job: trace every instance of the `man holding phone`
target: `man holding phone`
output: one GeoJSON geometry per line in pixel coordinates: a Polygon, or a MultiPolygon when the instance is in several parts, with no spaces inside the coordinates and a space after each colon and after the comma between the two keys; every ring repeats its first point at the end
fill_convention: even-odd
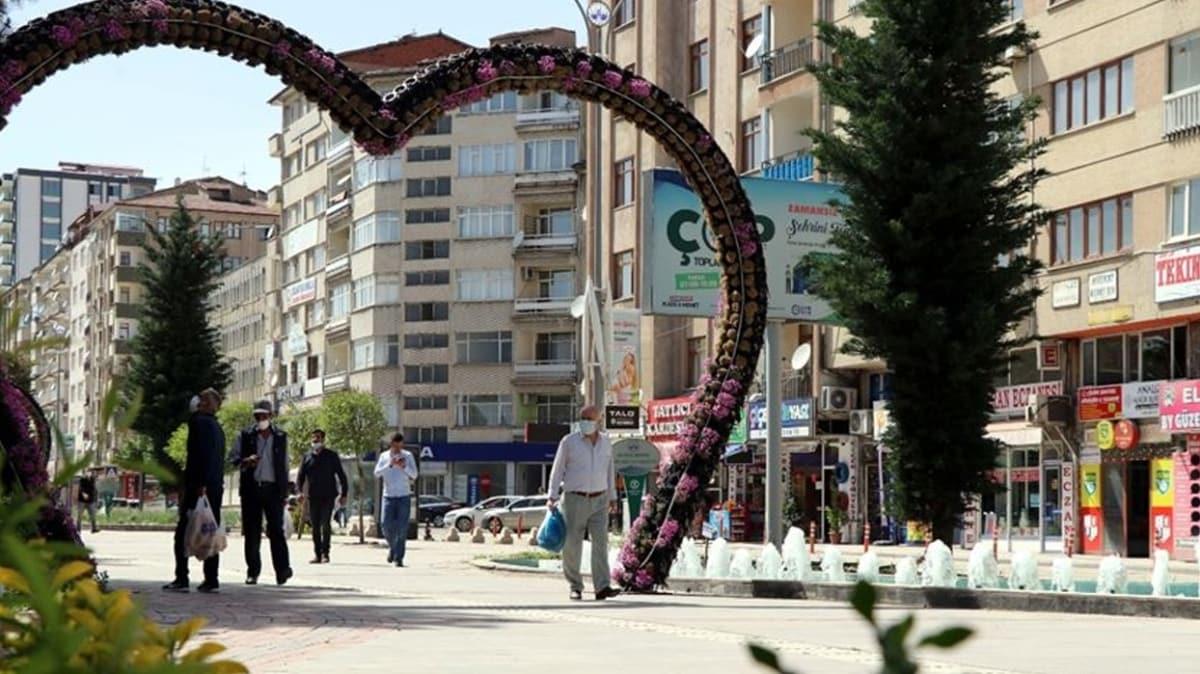
{"type": "Polygon", "coordinates": [[[418,474],[414,455],[403,447],[404,437],[400,432],[392,436],[389,451],[381,453],[374,471],[375,476],[384,479],[382,523],[382,529],[389,545],[388,562],[403,568],[411,504],[411,482],[417,479],[418,474]]]}
{"type": "Polygon", "coordinates": [[[288,471],[287,434],[272,423],[273,410],[270,401],[259,401],[252,412],[256,423],[242,432],[230,458],[231,463],[240,467],[240,484],[239,489],[247,575],[246,584],[255,585],[262,568],[260,552],[263,522],[265,518],[277,584],[284,585],[292,575],[287,542],[283,526],[284,510],[288,496],[288,471]]]}

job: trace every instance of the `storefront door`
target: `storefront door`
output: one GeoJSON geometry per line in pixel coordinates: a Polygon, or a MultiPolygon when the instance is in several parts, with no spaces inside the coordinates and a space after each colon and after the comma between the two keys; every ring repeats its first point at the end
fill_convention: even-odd
{"type": "Polygon", "coordinates": [[[1149,461],[1130,461],[1128,468],[1127,514],[1126,527],[1128,558],[1146,558],[1150,556],[1150,476],[1149,461]]]}
{"type": "Polygon", "coordinates": [[[1062,534],[1062,519],[1061,496],[1062,492],[1061,475],[1061,468],[1058,462],[1047,462],[1044,468],[1044,478],[1042,483],[1045,487],[1044,498],[1042,502],[1043,514],[1043,520],[1046,538],[1060,538],[1062,534]]]}

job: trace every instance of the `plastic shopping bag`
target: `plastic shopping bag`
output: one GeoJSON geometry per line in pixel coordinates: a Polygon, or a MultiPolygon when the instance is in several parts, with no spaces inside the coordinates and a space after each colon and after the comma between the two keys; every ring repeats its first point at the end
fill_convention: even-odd
{"type": "Polygon", "coordinates": [[[549,512],[539,528],[537,535],[537,542],[540,547],[550,552],[557,553],[563,549],[565,542],[566,525],[565,520],[559,509],[555,508],[549,512]]]}
{"type": "Polygon", "coordinates": [[[217,523],[208,500],[206,496],[200,496],[189,516],[189,521],[185,537],[188,553],[202,561],[218,553],[224,548],[225,540],[223,528],[217,523]]]}

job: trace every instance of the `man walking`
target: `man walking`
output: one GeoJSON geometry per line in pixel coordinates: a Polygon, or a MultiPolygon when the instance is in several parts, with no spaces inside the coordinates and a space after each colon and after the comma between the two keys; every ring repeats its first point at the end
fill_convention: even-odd
{"type": "Polygon", "coordinates": [[[78,488],[78,496],[76,500],[76,523],[81,529],[83,524],[83,514],[85,510],[89,516],[92,533],[97,533],[98,529],[96,521],[97,499],[97,491],[94,477],[89,473],[84,473],[80,478],[78,488]]]}
{"type": "Polygon", "coordinates": [[[607,551],[609,506],[617,497],[612,447],[607,435],[601,432],[599,426],[600,410],[590,404],[580,411],[579,431],[565,436],[560,442],[550,475],[549,507],[557,510],[560,492],[562,496],[562,511],[567,529],[565,544],[562,553],[563,570],[570,587],[570,598],[577,601],[582,599],[583,581],[580,569],[585,532],[591,540],[591,574],[596,600],[604,600],[619,595],[620,591],[611,587],[607,551]]]}
{"type": "Polygon", "coordinates": [[[374,471],[374,475],[384,479],[382,529],[389,546],[388,562],[403,568],[410,517],[411,499],[411,481],[416,480],[418,475],[415,459],[411,453],[403,447],[404,437],[400,432],[392,436],[389,451],[381,454],[374,471]]]}
{"type": "Polygon", "coordinates": [[[231,463],[240,467],[240,483],[241,511],[247,572],[246,584],[255,585],[263,567],[260,552],[263,522],[265,517],[272,558],[277,584],[282,585],[293,575],[289,560],[289,552],[283,524],[284,510],[288,495],[288,471],[287,434],[272,423],[273,411],[269,401],[259,401],[253,411],[255,424],[242,431],[230,459],[231,463]]]}
{"type": "MultiPolygon", "coordinates": [[[[217,524],[221,521],[220,507],[223,494],[225,435],[214,415],[221,405],[221,396],[211,387],[200,393],[196,401],[195,410],[188,422],[187,451],[179,504],[179,517],[174,537],[175,580],[162,589],[175,592],[187,592],[189,588],[188,552],[185,539],[190,514],[201,496],[206,496],[217,524]]],[[[215,554],[203,561],[204,581],[196,588],[200,593],[216,593],[218,589],[219,555],[215,554]]]]}
{"type": "Polygon", "coordinates": [[[332,530],[331,521],[335,503],[340,499],[341,505],[345,506],[348,489],[348,482],[339,455],[325,446],[326,433],[318,428],[311,433],[311,452],[304,459],[298,475],[298,488],[302,504],[306,500],[313,531],[314,556],[310,564],[329,563],[330,543],[332,530]],[[305,490],[306,482],[308,487],[307,496],[305,490]]]}

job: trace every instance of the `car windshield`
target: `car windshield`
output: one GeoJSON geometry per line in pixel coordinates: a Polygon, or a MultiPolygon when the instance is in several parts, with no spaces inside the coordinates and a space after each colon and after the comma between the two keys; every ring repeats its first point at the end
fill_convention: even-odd
{"type": "Polygon", "coordinates": [[[503,507],[508,500],[504,497],[492,497],[478,503],[475,508],[479,510],[485,510],[495,508],[503,507]]]}

